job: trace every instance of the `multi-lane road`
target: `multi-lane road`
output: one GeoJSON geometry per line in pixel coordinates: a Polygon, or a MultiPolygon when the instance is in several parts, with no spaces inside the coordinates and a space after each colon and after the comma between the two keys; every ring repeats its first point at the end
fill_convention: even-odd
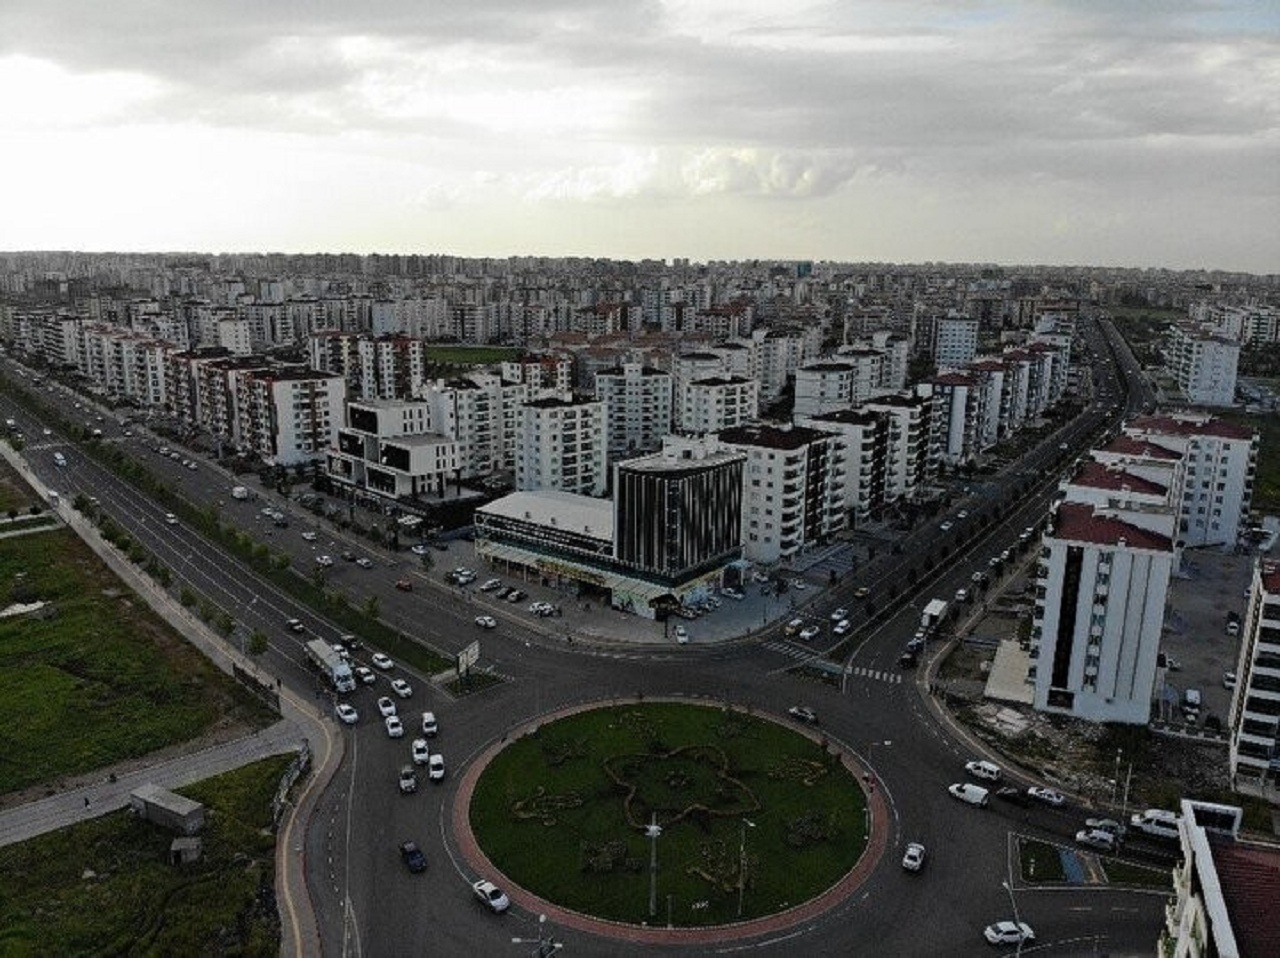
{"type": "MultiPolygon", "coordinates": [[[[1153,400],[1128,350],[1107,323],[1084,322],[1080,327],[1094,356],[1095,398],[1085,411],[1000,474],[974,483],[944,531],[941,516],[928,521],[810,604],[805,613],[820,619],[842,604],[862,623],[867,605],[852,598],[857,587],[913,593],[899,613],[862,630],[849,650],[844,688],[801,679],[787,671],[775,625],[758,640],[699,647],[565,643],[563,623],[551,634],[526,615],[508,615],[484,637],[485,662],[510,680],[457,701],[431,688],[426,678],[399,667],[348,697],[362,713],[358,726],[343,729],[348,756],[317,808],[301,848],[327,954],[527,954],[512,938],[537,938],[537,916],[522,907],[518,889],[511,913],[493,917],[472,900],[468,883],[475,878],[449,828],[458,772],[488,746],[551,709],[587,701],[660,694],[729,699],[779,714],[800,699],[818,710],[826,734],[870,762],[891,806],[889,848],[868,881],[847,901],[801,926],[702,952],[744,948],[764,953],[937,955],[985,953],[981,927],[1013,915],[1007,882],[1012,835],[1027,834],[1068,845],[1084,814],[1078,807],[1025,809],[996,803],[982,811],[956,803],[945,791],[973,755],[926,699],[913,674],[897,670],[896,659],[918,623],[920,601],[934,595],[950,598],[990,556],[1017,544],[1021,530],[1042,520],[1063,468],[1123,417],[1148,407],[1153,400]],[[395,774],[406,761],[418,711],[434,709],[442,729],[432,745],[445,755],[450,775],[407,796],[398,793],[395,774]],[[408,678],[416,693],[401,704],[408,735],[391,741],[377,716],[374,700],[396,676],[408,678]],[[398,845],[409,838],[419,843],[430,861],[425,875],[410,875],[399,862],[398,845]],[[905,841],[921,841],[930,849],[925,873],[909,876],[898,864],[905,841]],[[935,567],[927,571],[923,556],[941,557],[935,567]]],[[[6,401],[3,414],[15,416],[28,440],[26,456],[43,483],[65,495],[90,494],[184,582],[234,614],[239,637],[260,628],[271,640],[264,664],[291,686],[311,694],[318,685],[302,661],[301,642],[314,634],[335,640],[341,629],[251,574],[246,566],[182,525],[167,522],[163,510],[6,401]],[[282,628],[293,616],[309,630],[301,637],[282,628]]],[[[221,514],[306,569],[318,553],[334,555],[330,582],[352,595],[378,597],[381,618],[449,655],[475,639],[474,608],[419,572],[416,557],[391,555],[341,535],[304,512],[291,512],[289,529],[278,529],[260,514],[263,503],[231,500],[227,475],[202,461],[194,471],[156,454],[141,433],[130,438],[108,421],[104,441],[122,443],[194,503],[220,503],[221,514]],[[336,558],[346,548],[375,560],[370,570],[336,558]],[[394,581],[409,574],[418,586],[411,594],[394,589],[394,581]]],[[[1018,914],[1037,930],[1036,955],[1151,952],[1164,906],[1162,897],[1103,889],[1033,891],[1015,883],[1018,914]]],[[[606,955],[685,951],[678,946],[636,946],[563,927],[552,927],[567,954],[606,955]]]]}

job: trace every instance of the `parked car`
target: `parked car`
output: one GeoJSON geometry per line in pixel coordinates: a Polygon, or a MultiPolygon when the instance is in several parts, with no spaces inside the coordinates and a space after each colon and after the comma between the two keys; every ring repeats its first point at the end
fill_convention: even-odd
{"type": "Polygon", "coordinates": [[[425,736],[434,737],[438,732],[438,723],[432,711],[425,711],[422,715],[422,731],[425,736]]]}
{"type": "Polygon", "coordinates": [[[848,609],[841,607],[833,611],[830,615],[830,620],[833,622],[838,622],[847,619],[849,615],[848,609]]]}
{"type": "Polygon", "coordinates": [[[855,590],[854,597],[860,599],[867,597],[871,591],[869,587],[863,586],[855,590]]]}
{"type": "Polygon", "coordinates": [[[302,540],[309,542],[315,542],[318,537],[316,532],[312,531],[305,531],[301,533],[302,540]]]}
{"type": "Polygon", "coordinates": [[[788,707],[788,714],[794,718],[807,724],[818,724],[818,717],[813,709],[808,706],[796,706],[788,707]]]}
{"type": "Polygon", "coordinates": [[[689,635],[686,627],[682,624],[677,624],[674,630],[674,636],[678,644],[687,644],[689,640],[689,635]]]}
{"type": "Polygon", "coordinates": [[[852,630],[852,626],[850,620],[846,619],[840,619],[833,627],[832,631],[835,636],[843,636],[847,634],[852,630]]]}
{"type": "Polygon", "coordinates": [[[1123,837],[1126,832],[1126,826],[1116,820],[1108,818],[1090,818],[1085,821],[1086,828],[1106,831],[1118,837],[1123,837]]]}
{"type": "Polygon", "coordinates": [[[1111,832],[1095,829],[1085,829],[1077,832],[1075,838],[1077,843],[1104,851],[1114,851],[1116,839],[1111,832]]]}
{"type": "Polygon", "coordinates": [[[355,564],[361,568],[366,569],[372,568],[374,564],[372,560],[362,555],[355,560],[355,564]]]}
{"type": "Polygon", "coordinates": [[[323,554],[317,556],[315,560],[317,565],[323,568],[327,568],[333,566],[333,560],[329,555],[323,554]]]}
{"type": "Polygon", "coordinates": [[[913,872],[918,872],[922,870],[926,856],[926,851],[924,846],[919,843],[911,842],[906,846],[904,856],[902,860],[902,866],[905,870],[913,872]]]}
{"type": "Polygon", "coordinates": [[[728,587],[723,589],[721,594],[731,599],[739,601],[745,599],[745,593],[735,588],[728,587]]]}
{"type": "Polygon", "coordinates": [[[519,589],[514,589],[506,595],[506,601],[513,603],[518,603],[527,598],[527,593],[519,589]]]}
{"type": "Polygon", "coordinates": [[[477,898],[491,910],[496,913],[504,912],[510,907],[510,902],[507,896],[489,880],[480,880],[473,883],[473,892],[477,898]]]}
{"type": "Polygon", "coordinates": [[[955,798],[966,803],[980,807],[984,807],[988,804],[989,794],[988,790],[979,786],[969,783],[955,783],[948,787],[949,793],[955,798]]]}
{"type": "Polygon", "coordinates": [[[800,631],[799,638],[805,641],[810,641],[820,635],[820,627],[815,624],[806,627],[800,631]]]}
{"type": "Polygon", "coordinates": [[[413,585],[411,580],[402,578],[395,582],[395,589],[402,591],[411,592],[413,589],[413,585]]]}
{"type": "Polygon", "coordinates": [[[499,588],[502,584],[500,580],[495,578],[491,578],[479,586],[480,590],[484,592],[489,592],[494,591],[499,588]]]}
{"type": "Polygon", "coordinates": [[[426,857],[414,841],[403,842],[400,848],[401,856],[408,870],[413,873],[420,873],[426,870],[426,857]]]}
{"type": "Polygon", "coordinates": [[[997,790],[996,797],[1001,800],[1020,807],[1025,807],[1030,804],[1030,800],[1023,790],[1015,786],[1006,786],[997,790]]]}
{"type": "Polygon", "coordinates": [[[788,636],[793,636],[799,633],[805,627],[804,620],[800,618],[794,618],[784,625],[784,634],[788,636]]]}

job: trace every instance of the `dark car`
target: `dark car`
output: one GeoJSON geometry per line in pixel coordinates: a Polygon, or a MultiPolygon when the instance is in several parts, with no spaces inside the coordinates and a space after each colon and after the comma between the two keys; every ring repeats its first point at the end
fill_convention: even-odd
{"type": "Polygon", "coordinates": [[[906,669],[915,668],[918,662],[918,654],[911,651],[904,651],[900,656],[898,662],[899,667],[906,669]]]}
{"type": "Polygon", "coordinates": [[[426,857],[414,841],[404,842],[400,847],[402,859],[410,872],[417,873],[423,872],[426,868],[426,857]]]}
{"type": "Polygon", "coordinates": [[[996,798],[1014,805],[1021,807],[1026,807],[1030,805],[1031,799],[1022,789],[1012,786],[1006,786],[997,790],[995,794],[996,798]]]}

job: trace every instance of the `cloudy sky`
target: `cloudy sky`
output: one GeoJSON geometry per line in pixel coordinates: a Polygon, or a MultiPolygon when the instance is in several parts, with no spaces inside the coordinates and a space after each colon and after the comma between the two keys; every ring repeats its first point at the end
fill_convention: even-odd
{"type": "Polygon", "coordinates": [[[180,0],[4,0],[0,5],[0,153],[5,180],[0,249],[383,251],[653,257],[1032,262],[1280,270],[1280,3],[1195,0],[880,0],[180,0]]]}

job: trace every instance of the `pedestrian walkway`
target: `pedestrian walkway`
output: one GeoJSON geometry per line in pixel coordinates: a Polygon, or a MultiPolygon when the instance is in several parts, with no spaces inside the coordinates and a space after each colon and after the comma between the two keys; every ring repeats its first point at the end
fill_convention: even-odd
{"type": "Polygon", "coordinates": [[[773,652],[796,659],[805,660],[814,658],[819,655],[812,649],[795,645],[790,643],[775,640],[762,643],[762,647],[773,652]]]}
{"type": "Polygon", "coordinates": [[[303,745],[303,735],[292,721],[282,719],[270,727],[236,740],[177,757],[169,761],[117,774],[102,770],[103,777],[93,783],[8,809],[0,812],[0,847],[21,842],[42,834],[115,811],[128,806],[130,793],[139,786],[150,783],[171,789],[177,789],[270,756],[295,751],[303,745]]]}
{"type": "Polygon", "coordinates": [[[849,674],[851,678],[864,678],[889,684],[900,684],[902,680],[902,673],[863,667],[854,667],[849,674]]]}

